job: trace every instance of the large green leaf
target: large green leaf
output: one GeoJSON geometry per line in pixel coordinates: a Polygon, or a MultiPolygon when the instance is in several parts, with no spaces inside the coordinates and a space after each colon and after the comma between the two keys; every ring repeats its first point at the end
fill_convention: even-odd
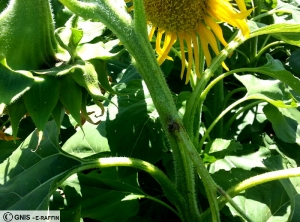
{"type": "Polygon", "coordinates": [[[243,84],[247,89],[247,93],[245,97],[249,99],[261,99],[266,101],[278,107],[297,107],[297,103],[290,92],[289,91],[286,87],[284,83],[278,80],[262,80],[257,78],[253,75],[245,75],[241,76],[235,75],[236,78],[243,83],[243,84]]]}
{"type": "Polygon", "coordinates": [[[259,149],[255,152],[251,152],[251,153],[239,156],[231,155],[226,156],[222,159],[219,159],[210,165],[209,172],[212,173],[219,172],[217,171],[223,170],[230,171],[235,168],[240,168],[246,170],[250,170],[257,167],[261,168],[265,168],[262,162],[262,160],[270,156],[271,154],[270,150],[264,147],[258,147],[258,145],[253,145],[251,146],[255,149],[259,149]]]}
{"type": "Polygon", "coordinates": [[[6,59],[0,58],[0,104],[3,103],[7,105],[11,104],[12,102],[22,95],[28,90],[29,90],[32,85],[35,82],[31,73],[27,71],[14,71],[9,68],[6,63],[6,59]]]}
{"type": "Polygon", "coordinates": [[[212,162],[208,160],[212,160],[214,161],[217,159],[222,159],[226,156],[227,156],[232,152],[234,151],[243,149],[242,145],[238,142],[236,142],[232,140],[228,140],[220,139],[219,138],[209,142],[205,147],[205,157],[202,159],[206,162],[212,162]]]}
{"type": "Polygon", "coordinates": [[[291,159],[291,158],[295,161],[298,166],[300,165],[300,152],[299,145],[295,143],[287,143],[283,141],[276,137],[273,139],[276,141],[276,145],[278,146],[280,151],[284,153],[285,156],[291,159]]]}
{"type": "MultiPolygon", "coordinates": [[[[257,222],[265,222],[267,221],[272,222],[287,221],[290,213],[289,198],[285,191],[281,185],[277,180],[272,182],[259,185],[249,189],[233,198],[234,202],[243,210],[252,221],[257,222]]],[[[230,172],[220,171],[213,175],[213,177],[217,183],[225,189],[226,189],[250,177],[258,175],[256,172],[239,169],[232,169],[230,172]]],[[[232,207],[228,204],[230,210],[233,215],[240,215],[232,207]]]]}
{"type": "Polygon", "coordinates": [[[4,162],[13,152],[14,151],[17,149],[18,145],[20,145],[20,142],[19,141],[13,142],[15,141],[10,141],[0,140],[0,163],[4,162]]]}
{"type": "MultiPolygon", "coordinates": [[[[86,174],[79,173],[77,178],[74,176],[63,183],[64,193],[68,187],[73,187],[80,194],[81,198],[79,201],[81,209],[81,218],[90,218],[105,222],[124,221],[128,221],[128,218],[135,215],[139,211],[138,199],[145,196],[144,192],[140,189],[136,179],[136,174],[130,176],[121,180],[118,177],[117,168],[112,168],[108,169],[104,169],[99,174],[96,170],[86,174]]],[[[66,195],[74,194],[67,191],[66,195]]]]}
{"type": "Polygon", "coordinates": [[[264,109],[264,112],[267,117],[267,118],[272,124],[272,126],[275,132],[277,137],[286,142],[291,143],[296,143],[300,146],[300,113],[298,109],[296,108],[285,109],[281,108],[277,108],[271,105],[267,105],[264,109]]]}
{"type": "MultiPolygon", "coordinates": [[[[98,59],[105,60],[110,60],[115,58],[119,56],[119,53],[111,53],[104,48],[103,43],[99,42],[100,43],[96,43],[92,44],[86,43],[80,46],[78,46],[78,50],[77,52],[79,57],[84,60],[98,59]]],[[[121,53],[123,52],[122,50],[121,53]]]]}
{"type": "Polygon", "coordinates": [[[1,198],[0,207],[1,210],[47,210],[49,198],[61,182],[63,177],[67,175],[73,168],[80,165],[79,161],[72,157],[62,153],[59,150],[57,130],[56,123],[53,121],[48,123],[44,133],[44,138],[36,152],[32,152],[32,149],[35,149],[38,143],[38,138],[37,133],[35,130],[0,166],[0,200],[1,198]]]}
{"type": "Polygon", "coordinates": [[[279,80],[285,83],[294,90],[299,93],[300,93],[300,89],[299,84],[300,86],[300,81],[298,77],[293,76],[293,74],[285,69],[280,61],[272,58],[271,54],[266,54],[267,61],[268,61],[264,66],[255,68],[247,68],[247,71],[252,72],[259,73],[270,76],[271,77],[279,80]]]}
{"type": "Polygon", "coordinates": [[[105,122],[102,122],[97,126],[87,123],[83,125],[82,130],[77,131],[73,136],[69,138],[63,146],[62,149],[67,152],[72,154],[73,155],[81,157],[86,157],[92,155],[108,152],[110,151],[110,149],[107,141],[105,127],[105,122]]]}
{"type": "Polygon", "coordinates": [[[162,151],[164,148],[162,127],[159,121],[157,113],[149,93],[143,81],[139,80],[132,80],[127,85],[123,84],[119,85],[119,92],[125,96],[115,96],[112,100],[117,106],[110,104],[108,108],[108,115],[106,123],[106,129],[108,141],[113,154],[117,156],[135,157],[149,162],[154,163],[161,159],[162,151]]]}

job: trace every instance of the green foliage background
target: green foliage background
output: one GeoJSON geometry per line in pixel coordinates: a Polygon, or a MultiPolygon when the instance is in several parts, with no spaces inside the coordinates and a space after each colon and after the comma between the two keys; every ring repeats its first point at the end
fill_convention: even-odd
{"type": "MultiPolygon", "coordinates": [[[[146,222],[171,220],[179,221],[175,206],[168,200],[159,184],[145,172],[126,167],[116,167],[78,171],[88,161],[103,157],[130,157],[147,161],[162,170],[170,179],[175,180],[172,152],[162,128],[160,119],[145,83],[131,62],[129,53],[119,42],[114,34],[98,21],[76,18],[76,27],[70,28],[70,24],[74,21],[74,14],[56,0],[51,0],[57,37],[63,42],[67,51],[74,56],[74,62],[68,66],[22,72],[6,68],[4,61],[0,65],[0,96],[0,103],[9,104],[14,96],[27,87],[32,87],[22,97],[9,105],[0,119],[0,123],[6,134],[18,137],[16,141],[0,140],[0,210],[61,210],[62,221],[137,221],[146,222]],[[52,79],[41,84],[33,83],[33,76],[52,79]],[[88,85],[81,79],[87,69],[92,83],[88,85]],[[5,76],[14,74],[14,78],[9,83],[5,76]],[[37,131],[44,131],[41,142],[37,131]],[[83,61],[75,60],[78,55],[83,61]],[[64,106],[69,112],[61,111],[64,106]],[[23,117],[29,111],[30,116],[23,117]],[[101,95],[98,87],[100,81],[101,95]],[[19,88],[14,87],[17,81],[19,88]]],[[[209,91],[205,100],[201,117],[200,138],[207,138],[197,148],[214,180],[225,190],[248,178],[267,172],[298,167],[300,160],[300,114],[299,110],[300,88],[300,37],[299,33],[300,9],[299,1],[275,1],[265,0],[257,16],[275,10],[279,12],[254,20],[248,21],[252,34],[258,36],[243,43],[225,62],[235,74],[227,76],[223,81],[223,98],[220,104],[214,89],[209,91]],[[280,32],[289,28],[287,24],[298,25],[298,32],[280,32]],[[221,113],[222,118],[209,133],[205,134],[221,113]],[[237,104],[223,114],[223,111],[233,103],[237,104]],[[255,46],[258,54],[253,55],[255,46]]],[[[261,184],[236,195],[233,199],[254,222],[277,221],[300,221],[300,177],[296,177],[261,184]]],[[[185,113],[187,101],[193,89],[180,79],[181,63],[180,59],[171,53],[175,61],[166,61],[161,67],[180,115],[185,113]]],[[[220,213],[222,221],[244,221],[240,214],[227,203],[220,213]]],[[[199,208],[203,212],[209,207],[202,182],[198,177],[196,185],[199,208]]],[[[225,39],[229,40],[236,31],[223,24],[225,39]]],[[[0,4],[1,11],[5,8],[8,1],[2,0],[0,4]]],[[[175,43],[174,48],[179,51],[179,45],[175,43]]],[[[251,7],[251,2],[247,1],[247,7],[251,7]]],[[[212,80],[218,77],[217,73],[212,80]]]]}

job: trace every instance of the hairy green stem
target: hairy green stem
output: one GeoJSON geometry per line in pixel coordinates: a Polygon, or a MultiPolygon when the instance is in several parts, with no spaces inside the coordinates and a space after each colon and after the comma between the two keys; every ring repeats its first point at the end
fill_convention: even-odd
{"type": "MultiPolygon", "coordinates": [[[[158,98],[163,96],[164,98],[165,104],[157,104],[156,108],[160,114],[160,109],[163,109],[162,114],[166,111],[167,115],[166,118],[167,122],[167,127],[166,132],[168,136],[170,142],[173,141],[177,144],[172,146],[174,154],[174,160],[176,165],[180,160],[184,168],[185,172],[191,173],[190,168],[186,154],[188,154],[192,161],[198,173],[201,177],[205,187],[210,205],[212,207],[213,211],[212,215],[213,221],[219,221],[219,213],[216,196],[216,192],[213,185],[214,183],[207,170],[203,162],[197,152],[183,126],[178,116],[174,103],[172,99],[169,100],[169,102],[172,102],[172,106],[168,105],[168,101],[169,98],[164,97],[166,96],[171,95],[156,61],[152,62],[155,57],[149,57],[146,61],[148,67],[140,67],[141,71],[144,71],[143,75],[142,75],[146,82],[146,84],[149,80],[149,84],[147,84],[149,91],[153,93],[152,97],[154,102],[158,98]],[[147,72],[146,68],[151,66],[150,64],[158,68],[157,73],[157,79],[153,77],[156,73],[151,72],[147,72]],[[153,87],[152,84],[156,84],[157,86],[157,81],[161,81],[163,84],[160,85],[160,90],[156,89],[152,91],[150,87],[153,87]],[[164,91],[163,90],[168,91],[164,94],[160,94],[164,91]],[[178,146],[179,145],[179,153],[177,153],[178,146]],[[150,82],[154,82],[151,84],[150,82]]],[[[194,199],[196,197],[194,189],[194,183],[192,186],[190,179],[192,179],[192,175],[185,175],[186,179],[187,192],[192,192],[190,193],[185,193],[188,197],[188,202],[193,205],[188,206],[193,210],[196,215],[192,215],[191,214],[192,218],[188,218],[188,221],[199,220],[197,211],[195,212],[196,201],[191,200],[192,194],[194,199]]],[[[137,14],[135,14],[136,22],[135,28],[142,27],[138,22],[142,22],[146,23],[146,21],[142,19],[138,19],[137,14]]],[[[134,1],[135,7],[135,11],[137,10],[137,6],[142,8],[142,3],[138,0],[134,1]]],[[[145,35],[139,38],[144,40],[150,46],[147,35],[143,34],[145,35]]],[[[152,47],[147,48],[152,52],[152,47]]],[[[140,62],[143,62],[143,60],[136,60],[140,62]]],[[[142,33],[137,30],[138,33],[142,33]]],[[[161,117],[164,118],[163,114],[161,117]]],[[[137,63],[138,67],[140,65],[137,63]]]]}
{"type": "MultiPolygon", "coordinates": [[[[156,60],[151,46],[148,39],[148,35],[146,25],[147,23],[144,10],[143,1],[138,0],[134,1],[135,13],[134,27],[137,34],[138,39],[141,44],[140,50],[138,50],[135,54],[131,54],[136,58],[135,64],[145,81],[148,87],[159,114],[163,121],[164,126],[173,151],[173,156],[175,164],[175,173],[177,185],[181,193],[185,195],[187,201],[190,220],[193,221],[197,221],[199,216],[197,200],[196,201],[195,184],[193,174],[193,169],[187,153],[185,150],[186,148],[181,146],[181,145],[172,134],[172,124],[177,124],[180,120],[173,100],[169,89],[166,84],[165,80],[156,60]],[[144,55],[148,55],[143,59],[137,59],[144,55]],[[155,87],[159,86],[160,90],[155,87]],[[158,100],[165,101],[162,103],[158,100]],[[150,72],[149,68],[153,68],[150,72]]],[[[132,42],[128,43],[132,45],[132,42]]]]}
{"type": "Polygon", "coordinates": [[[208,200],[209,200],[210,208],[212,212],[212,221],[220,221],[219,214],[219,210],[217,201],[216,190],[217,185],[215,183],[211,177],[204,164],[199,154],[197,153],[195,148],[192,142],[187,135],[187,134],[188,133],[183,130],[176,130],[174,131],[175,135],[179,138],[179,143],[183,145],[187,150],[191,159],[195,166],[197,172],[201,178],[202,181],[205,188],[208,200]]]}

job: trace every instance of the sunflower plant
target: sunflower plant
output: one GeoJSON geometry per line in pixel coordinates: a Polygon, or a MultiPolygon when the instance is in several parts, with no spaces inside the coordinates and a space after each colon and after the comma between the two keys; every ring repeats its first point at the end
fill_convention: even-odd
{"type": "Polygon", "coordinates": [[[300,24],[300,6],[298,0],[107,0],[1,0],[0,5],[0,164],[0,210],[61,210],[61,221],[255,221],[300,221],[300,167],[300,112],[299,108],[300,94],[300,24]]]}

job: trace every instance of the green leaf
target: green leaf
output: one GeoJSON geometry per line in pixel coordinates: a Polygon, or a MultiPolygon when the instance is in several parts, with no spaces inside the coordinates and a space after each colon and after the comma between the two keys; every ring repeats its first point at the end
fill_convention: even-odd
{"type": "MultiPolygon", "coordinates": [[[[17,148],[19,146],[21,142],[19,141],[10,141],[0,140],[0,163],[4,162],[17,148]]],[[[1,168],[0,171],[1,173],[1,168]]]]}
{"type": "Polygon", "coordinates": [[[60,93],[60,98],[59,98],[61,102],[67,110],[68,110],[79,126],[81,126],[81,118],[80,113],[82,97],[82,89],[74,80],[70,75],[65,75],[67,76],[63,76],[59,79],[60,81],[61,88],[60,93]]]}
{"type": "Polygon", "coordinates": [[[61,207],[56,209],[56,210],[60,210],[61,214],[61,221],[84,222],[83,221],[81,218],[81,208],[79,200],[81,199],[81,197],[76,191],[73,187],[67,186],[64,190],[66,206],[61,207]]]}
{"type": "Polygon", "coordinates": [[[113,59],[117,57],[122,53],[123,53],[123,50],[117,53],[111,53],[105,49],[103,44],[102,42],[98,42],[98,43],[91,44],[87,43],[84,44],[79,46],[78,47],[77,53],[79,57],[83,60],[99,59],[104,60],[109,60],[113,59]]]}
{"type": "Polygon", "coordinates": [[[232,152],[236,150],[240,150],[243,149],[242,145],[238,142],[233,141],[233,140],[215,139],[207,144],[205,147],[205,152],[209,154],[210,156],[214,156],[215,158],[219,159],[223,158],[228,155],[232,152]]]}
{"type": "Polygon", "coordinates": [[[277,137],[286,142],[291,143],[296,143],[300,146],[300,113],[298,109],[294,108],[287,109],[277,108],[271,105],[267,105],[263,110],[267,118],[272,124],[272,126],[275,132],[277,137]]]}
{"type": "Polygon", "coordinates": [[[300,22],[300,9],[294,5],[290,3],[286,3],[279,0],[277,0],[278,2],[278,3],[275,9],[281,11],[281,13],[279,13],[273,14],[274,19],[274,23],[278,24],[279,23],[290,23],[299,24],[300,22]]]}
{"type": "Polygon", "coordinates": [[[106,27],[103,23],[99,22],[96,22],[88,20],[84,20],[80,18],[79,17],[78,25],[77,23],[79,30],[80,28],[83,32],[83,36],[81,40],[80,39],[80,44],[86,43],[91,41],[97,37],[101,36],[105,30],[106,28],[106,27]]]}
{"type": "Polygon", "coordinates": [[[139,207],[137,199],[141,196],[145,195],[137,184],[136,175],[132,175],[122,180],[118,179],[118,174],[115,168],[103,169],[100,174],[96,171],[93,171],[87,174],[80,173],[77,178],[73,177],[64,182],[63,185],[64,189],[67,187],[74,187],[81,196],[80,205],[81,203],[81,218],[90,218],[104,222],[127,221],[129,217],[136,215],[139,209],[139,207]],[[136,195],[134,199],[132,195],[136,195]]]}
{"type": "Polygon", "coordinates": [[[175,101],[176,107],[178,111],[181,116],[182,117],[183,117],[186,109],[186,103],[191,94],[191,92],[186,91],[182,91],[179,95],[175,97],[175,101]]]}
{"type": "Polygon", "coordinates": [[[259,79],[252,75],[247,75],[241,76],[235,75],[235,76],[247,89],[247,94],[244,96],[250,99],[261,99],[266,101],[278,107],[297,107],[297,104],[291,93],[289,92],[284,83],[278,80],[263,80],[259,79]]]}
{"type": "Polygon", "coordinates": [[[263,164],[262,165],[262,160],[270,156],[271,154],[270,150],[268,148],[262,147],[259,148],[258,145],[251,145],[258,151],[254,152],[251,152],[251,153],[239,156],[229,155],[231,156],[226,156],[222,159],[220,159],[211,164],[209,170],[210,173],[214,173],[219,171],[222,170],[230,171],[235,168],[240,168],[246,170],[250,170],[257,167],[261,168],[265,168],[263,164]]]}
{"type": "Polygon", "coordinates": [[[283,67],[282,63],[278,60],[273,59],[271,55],[266,53],[266,57],[268,61],[264,66],[257,68],[247,68],[247,70],[251,72],[255,72],[267,75],[274,78],[279,80],[285,83],[294,90],[299,93],[300,93],[300,82],[299,78],[298,78],[294,76],[288,71],[283,67]]]}
{"type": "Polygon", "coordinates": [[[277,137],[275,137],[274,140],[276,141],[276,145],[278,146],[280,151],[287,157],[291,159],[291,158],[295,161],[297,165],[300,165],[300,152],[299,145],[295,143],[291,144],[292,143],[287,143],[281,140],[277,137]]]}
{"type": "Polygon", "coordinates": [[[44,137],[39,147],[36,152],[32,152],[32,148],[37,147],[38,140],[37,131],[35,131],[18,147],[16,151],[3,162],[0,166],[0,200],[1,198],[0,207],[1,210],[48,210],[48,202],[50,197],[57,187],[62,181],[63,177],[67,175],[73,168],[80,165],[79,161],[59,151],[57,128],[55,122],[53,121],[47,124],[44,133],[44,137]]]}
{"type": "MultiPolygon", "coordinates": [[[[296,177],[288,179],[286,179],[279,180],[280,184],[281,183],[290,199],[291,209],[291,213],[288,221],[299,221],[300,219],[300,179],[296,177]]],[[[291,168],[291,162],[286,158],[284,156],[278,155],[279,156],[274,156],[266,159],[265,161],[264,159],[264,164],[272,171],[280,170],[285,169],[291,168]]],[[[298,167],[295,163],[293,167],[298,167]]]]}
{"type": "MultiPolygon", "coordinates": [[[[288,221],[289,215],[290,213],[289,198],[285,191],[281,185],[279,181],[274,181],[256,186],[246,190],[245,192],[241,193],[233,198],[233,200],[247,215],[251,220],[255,222],[278,221],[288,221]]],[[[248,171],[240,169],[233,169],[228,172],[224,171],[220,171],[212,175],[215,181],[215,182],[225,189],[227,189],[236,184],[244,180],[253,176],[257,176],[258,172],[252,171],[248,171]]],[[[239,215],[231,205],[227,204],[233,216],[234,215],[239,215]]]]}
{"type": "Polygon", "coordinates": [[[272,77],[279,79],[278,77],[280,77],[280,81],[282,77],[285,74],[285,75],[289,75],[289,77],[285,79],[282,79],[286,81],[293,77],[293,75],[285,69],[280,60],[274,59],[271,55],[267,53],[266,55],[267,63],[261,67],[259,67],[259,70],[262,70],[268,72],[275,71],[275,73],[273,73],[273,76],[270,72],[268,75],[270,75],[272,77]],[[284,72],[286,73],[282,73],[283,72],[284,72]],[[287,74],[288,73],[290,74],[287,74]]]}
{"type": "Polygon", "coordinates": [[[109,152],[110,150],[106,136],[105,127],[105,122],[102,122],[97,126],[87,123],[83,125],[82,130],[77,131],[75,134],[66,141],[62,148],[65,151],[73,155],[83,158],[91,155],[109,152]]]}
{"type": "Polygon", "coordinates": [[[14,71],[7,66],[6,61],[4,58],[0,59],[0,104],[3,103],[7,105],[11,104],[11,103],[17,99],[27,91],[29,90],[32,85],[34,81],[34,79],[31,73],[27,71],[14,71]]]}
{"type": "Polygon", "coordinates": [[[291,69],[293,73],[299,77],[300,77],[300,63],[299,65],[300,57],[300,49],[298,49],[294,51],[291,55],[289,59],[289,64],[291,69]]]}
{"type": "Polygon", "coordinates": [[[251,141],[251,144],[258,144],[260,140],[261,136],[260,135],[264,128],[266,124],[267,120],[263,111],[263,107],[268,103],[262,102],[251,108],[238,112],[243,108],[252,101],[248,101],[243,103],[240,108],[233,110],[237,113],[233,116],[231,116],[229,120],[224,127],[225,135],[229,138],[234,138],[238,141],[251,141]]]}
{"type": "Polygon", "coordinates": [[[140,80],[132,80],[127,85],[123,84],[119,85],[119,93],[127,96],[116,96],[111,100],[118,105],[116,106],[110,104],[108,108],[108,115],[106,123],[106,129],[108,141],[113,155],[139,158],[149,162],[154,163],[161,159],[163,149],[165,149],[164,144],[162,127],[150,95],[144,83],[140,80]]]}
{"type": "Polygon", "coordinates": [[[56,77],[50,76],[38,76],[40,77],[35,77],[35,81],[33,85],[29,91],[24,94],[23,99],[26,107],[32,119],[39,131],[43,131],[44,128],[50,116],[58,101],[59,97],[60,88],[59,81],[56,77]]]}

